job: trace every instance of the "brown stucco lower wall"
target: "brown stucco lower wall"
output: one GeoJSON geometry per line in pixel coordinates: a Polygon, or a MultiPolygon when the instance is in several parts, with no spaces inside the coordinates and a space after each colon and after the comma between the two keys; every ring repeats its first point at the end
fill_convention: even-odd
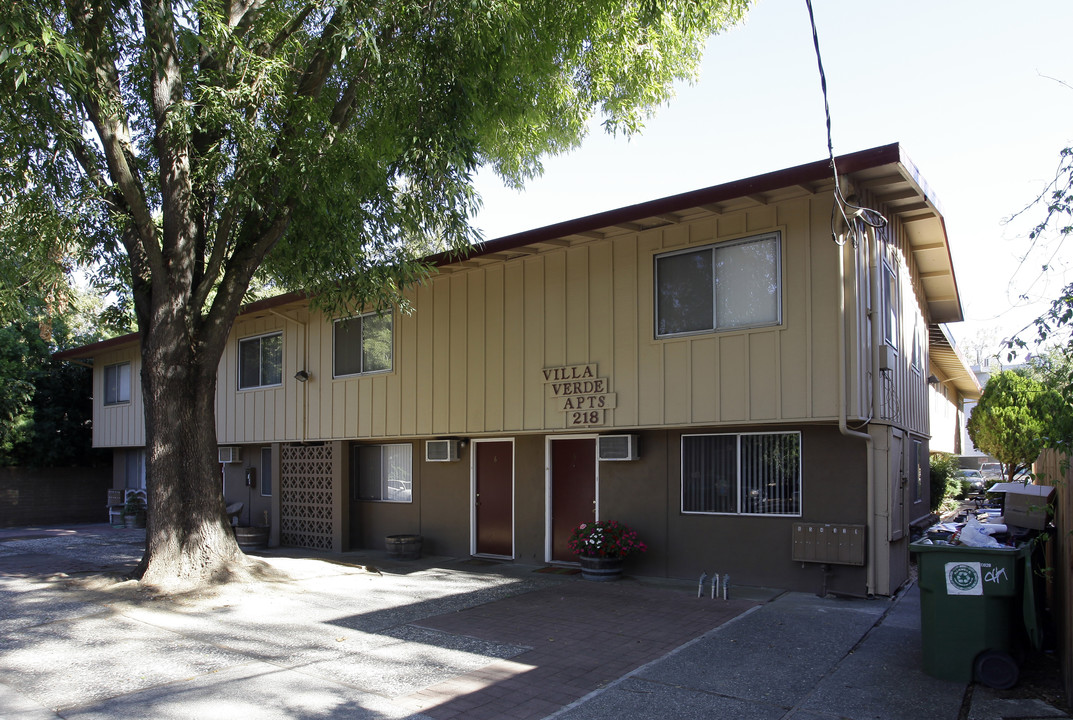
{"type": "MultiPolygon", "coordinates": [[[[864,595],[867,591],[864,567],[831,565],[825,578],[822,566],[792,561],[793,527],[798,522],[867,525],[866,448],[861,440],[843,437],[834,426],[797,428],[748,426],[740,428],[690,429],[687,434],[800,430],[802,434],[802,516],[794,517],[684,514],[681,510],[680,430],[640,431],[640,458],[634,461],[598,463],[599,516],[603,519],[618,519],[635,527],[650,548],[647,554],[629,561],[628,572],[644,576],[695,579],[703,573],[730,575],[732,584],[775,587],[801,591],[864,595]]],[[[464,442],[457,462],[425,462],[424,439],[413,439],[413,503],[358,502],[350,500],[349,548],[383,549],[386,535],[421,534],[424,554],[465,557],[471,554],[471,479],[474,440],[464,442]]],[[[546,550],[546,437],[540,434],[507,438],[514,446],[514,560],[529,564],[543,564],[546,550]]]]}
{"type": "Polygon", "coordinates": [[[109,467],[96,468],[0,468],[0,527],[48,524],[103,523],[108,522],[107,491],[112,485],[112,473],[109,467]]]}
{"type": "MultiPolygon", "coordinates": [[[[682,431],[654,431],[641,433],[641,458],[633,462],[605,462],[600,464],[600,515],[606,519],[620,519],[635,527],[649,546],[649,552],[631,561],[630,571],[641,575],[694,579],[705,573],[731,576],[731,582],[819,593],[825,587],[821,566],[792,562],[792,529],[795,522],[866,524],[867,502],[864,442],[843,437],[836,428],[802,428],[802,517],[784,517],[683,514],[680,509],[680,452],[682,431]]],[[[864,595],[866,591],[863,567],[831,566],[825,590],[850,595],[864,595]]],[[[756,432],[762,429],[753,428],[720,428],[711,432],[756,432]]],[[[691,428],[689,434],[706,432],[691,428]]]]}

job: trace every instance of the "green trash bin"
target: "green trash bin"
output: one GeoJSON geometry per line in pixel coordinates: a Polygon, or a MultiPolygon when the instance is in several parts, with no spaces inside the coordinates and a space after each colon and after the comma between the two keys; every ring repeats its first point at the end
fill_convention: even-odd
{"type": "Polygon", "coordinates": [[[935,678],[961,682],[977,681],[1002,690],[1015,685],[1019,674],[1017,656],[1021,653],[1028,604],[1025,600],[1025,573],[1030,560],[1030,545],[1014,548],[979,548],[963,546],[924,544],[917,542],[909,546],[917,556],[920,593],[923,664],[924,671],[935,678]]]}

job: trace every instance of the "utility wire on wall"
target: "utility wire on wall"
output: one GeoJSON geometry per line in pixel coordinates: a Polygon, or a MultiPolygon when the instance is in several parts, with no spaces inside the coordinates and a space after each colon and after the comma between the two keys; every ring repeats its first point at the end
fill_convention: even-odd
{"type": "Polygon", "coordinates": [[[835,202],[832,210],[831,225],[832,239],[839,245],[844,244],[845,240],[840,239],[835,224],[837,212],[841,217],[846,228],[849,229],[854,247],[858,246],[858,222],[872,228],[879,229],[885,227],[888,221],[882,214],[873,209],[856,205],[848,201],[842,193],[833,147],[831,115],[828,101],[826,77],[823,67],[813,9],[811,0],[806,0],[812,31],[824,103],[828,147],[830,163],[833,173],[835,202]]]}

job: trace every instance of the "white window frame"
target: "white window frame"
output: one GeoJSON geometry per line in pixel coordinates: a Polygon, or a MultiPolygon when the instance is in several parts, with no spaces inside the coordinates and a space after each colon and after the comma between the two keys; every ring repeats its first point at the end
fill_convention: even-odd
{"type": "Polygon", "coordinates": [[[260,493],[262,497],[271,497],[272,493],[273,473],[272,462],[272,446],[260,448],[260,493]],[[265,491],[266,481],[268,485],[268,492],[265,491]]]}
{"type": "Polygon", "coordinates": [[[691,515],[725,515],[747,517],[801,517],[803,505],[803,457],[804,453],[802,437],[800,431],[769,431],[771,432],[715,433],[682,434],[680,444],[680,509],[682,514],[691,515]],[[796,493],[796,512],[758,512],[748,511],[745,499],[741,446],[743,437],[772,436],[796,436],[798,445],[796,493]],[[736,494],[736,507],[734,511],[714,511],[686,509],[686,440],[695,437],[735,437],[736,468],[733,484],[736,494]]]}
{"type": "Polygon", "coordinates": [[[736,332],[755,328],[779,326],[783,323],[783,314],[782,235],[780,230],[702,245],[693,246],[655,255],[653,259],[653,304],[654,334],[657,339],[671,338],[719,332],[736,332]],[[725,250],[738,246],[765,241],[775,240],[774,275],[776,279],[775,318],[768,321],[742,325],[721,326],[718,312],[719,294],[718,281],[715,271],[715,259],[720,250],[725,250]],[[712,315],[714,327],[675,332],[660,332],[660,289],[659,266],[661,260],[679,255],[696,253],[710,250],[712,261],[712,315]]]}
{"type": "Polygon", "coordinates": [[[356,443],[351,446],[350,472],[351,492],[351,501],[401,504],[413,504],[413,443],[366,444],[356,443]],[[404,447],[407,451],[407,461],[408,465],[405,469],[407,475],[408,491],[409,495],[408,499],[391,499],[386,496],[391,494],[389,483],[391,470],[384,458],[390,457],[383,452],[389,448],[400,449],[404,447]],[[381,455],[380,469],[381,473],[378,483],[378,497],[363,497],[361,491],[359,454],[361,450],[368,450],[379,447],[381,455]]]}
{"type": "Polygon", "coordinates": [[[273,387],[280,387],[283,383],[284,352],[282,331],[274,331],[241,338],[237,343],[238,364],[237,370],[238,374],[237,382],[239,391],[256,390],[273,387]],[[264,357],[263,340],[272,337],[280,337],[280,381],[267,383],[264,380],[264,357]],[[242,350],[245,343],[257,341],[259,345],[259,355],[258,380],[257,384],[243,384],[243,355],[242,350]]]}
{"type": "Polygon", "coordinates": [[[124,487],[129,490],[146,490],[146,451],[143,449],[129,449],[125,451],[124,464],[124,487]],[[133,479],[134,484],[131,483],[133,479]]]}
{"type": "MultiPolygon", "coordinates": [[[[370,312],[344,318],[337,318],[333,323],[333,346],[332,350],[333,372],[333,378],[342,378],[376,374],[389,373],[393,371],[394,363],[395,322],[393,312],[389,311],[384,313],[370,312]],[[381,368],[370,370],[364,369],[365,355],[365,321],[367,317],[384,318],[388,320],[390,333],[390,356],[387,368],[381,368]],[[340,373],[337,368],[337,353],[338,335],[342,323],[349,323],[356,320],[360,320],[361,346],[361,369],[356,372],[340,373]]],[[[348,329],[343,332],[352,332],[352,329],[348,329]]]]}
{"type": "Polygon", "coordinates": [[[888,258],[884,258],[882,262],[883,333],[886,344],[897,350],[899,346],[900,310],[898,273],[895,266],[888,258]]]}
{"type": "Polygon", "coordinates": [[[923,467],[922,469],[923,443],[919,440],[913,439],[911,447],[912,465],[914,475],[912,479],[912,499],[914,503],[919,503],[923,501],[923,467]]]}
{"type": "Polygon", "coordinates": [[[911,369],[918,375],[922,375],[924,350],[923,334],[921,331],[921,319],[918,315],[914,315],[914,327],[912,341],[912,348],[911,369]]]}
{"type": "Polygon", "coordinates": [[[131,400],[131,365],[128,361],[106,365],[103,369],[103,389],[102,393],[103,405],[108,406],[129,404],[131,400]],[[109,378],[110,374],[112,378],[113,392],[109,393],[109,378]],[[122,371],[125,367],[125,379],[122,371]],[[110,394],[115,396],[110,398],[110,394]]]}

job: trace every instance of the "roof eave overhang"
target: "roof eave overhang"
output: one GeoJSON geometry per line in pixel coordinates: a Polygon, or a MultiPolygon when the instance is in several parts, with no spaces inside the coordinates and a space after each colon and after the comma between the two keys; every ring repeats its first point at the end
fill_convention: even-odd
{"type": "Polygon", "coordinates": [[[945,325],[932,323],[928,328],[929,338],[929,361],[942,372],[945,378],[944,382],[958,391],[963,399],[972,400],[978,399],[982,392],[982,388],[968,361],[961,353],[945,325]]]}
{"type": "MultiPolygon", "coordinates": [[[[831,161],[822,160],[545,226],[476,244],[462,251],[433,254],[423,260],[443,273],[460,270],[584,242],[646,231],[707,216],[719,215],[834,190],[831,161]]],[[[944,222],[937,200],[899,144],[895,143],[836,157],[839,174],[853,190],[865,191],[877,200],[888,219],[900,221],[909,240],[911,253],[919,270],[931,323],[952,322],[964,319],[944,222]]],[[[125,343],[138,342],[137,333],[56,354],[59,359],[83,358],[125,343]]],[[[243,308],[242,315],[260,312],[309,298],[305,293],[295,292],[252,303],[243,308]]]]}
{"type": "MultiPolygon", "coordinates": [[[[800,196],[833,191],[834,186],[830,160],[823,160],[582,217],[482,242],[464,250],[433,255],[425,260],[445,272],[532,253],[534,248],[551,247],[657,228],[708,214],[720,214],[800,196]]],[[[944,219],[934,194],[899,144],[895,143],[836,157],[836,167],[852,191],[865,191],[879,203],[885,215],[903,227],[920,274],[931,323],[962,321],[963,312],[954,272],[944,219]]]]}

